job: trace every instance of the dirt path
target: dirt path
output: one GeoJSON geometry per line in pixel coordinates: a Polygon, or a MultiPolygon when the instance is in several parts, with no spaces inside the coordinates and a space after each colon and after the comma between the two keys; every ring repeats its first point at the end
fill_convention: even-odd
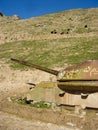
{"type": "Polygon", "coordinates": [[[67,128],[63,126],[58,126],[54,124],[50,123],[45,123],[40,121],[32,120],[28,120],[23,118],[17,117],[17,116],[6,113],[0,111],[0,130],[72,130],[71,128],[67,128]]]}

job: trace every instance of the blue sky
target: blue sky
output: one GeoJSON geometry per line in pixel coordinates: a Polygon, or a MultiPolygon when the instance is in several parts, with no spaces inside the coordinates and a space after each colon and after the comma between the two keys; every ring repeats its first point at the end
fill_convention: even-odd
{"type": "Polygon", "coordinates": [[[67,10],[81,8],[93,8],[98,7],[98,0],[0,0],[0,10],[4,15],[11,16],[15,14],[19,15],[19,16],[23,19],[39,16],[46,14],[48,14],[62,11],[67,10]]]}

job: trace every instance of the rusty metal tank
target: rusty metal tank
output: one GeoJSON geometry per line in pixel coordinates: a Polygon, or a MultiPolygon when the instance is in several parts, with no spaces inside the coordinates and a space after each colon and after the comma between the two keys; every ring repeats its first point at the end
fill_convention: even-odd
{"type": "Polygon", "coordinates": [[[26,62],[27,61],[23,61],[11,58],[11,60],[27,66],[35,68],[52,74],[56,76],[57,76],[57,86],[62,90],[65,92],[72,94],[88,94],[86,95],[93,93],[98,92],[98,60],[88,60],[79,64],[65,68],[65,69],[60,71],[54,70],[47,68],[41,66],[26,62]]]}
{"type": "Polygon", "coordinates": [[[60,72],[58,74],[57,79],[58,83],[58,87],[66,92],[77,94],[85,93],[83,94],[88,93],[88,94],[91,93],[98,92],[98,60],[90,60],[86,61],[80,64],[74,66],[68,67],[60,72]]]}

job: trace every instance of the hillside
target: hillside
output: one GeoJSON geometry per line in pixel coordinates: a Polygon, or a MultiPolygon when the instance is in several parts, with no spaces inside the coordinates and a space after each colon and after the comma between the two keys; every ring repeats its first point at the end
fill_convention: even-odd
{"type": "Polygon", "coordinates": [[[54,37],[50,35],[54,32],[56,32],[57,35],[62,34],[67,34],[71,35],[87,33],[97,33],[98,31],[98,8],[94,8],[90,9],[82,9],[66,11],[58,13],[50,14],[39,17],[27,19],[25,20],[18,19],[17,17],[11,16],[6,16],[0,17],[0,43],[10,41],[17,41],[21,40],[38,39],[42,38],[44,39],[48,37],[46,36],[54,37]]]}
{"type": "MultiPolygon", "coordinates": [[[[22,20],[16,17],[8,16],[0,16],[0,60],[4,62],[6,62],[4,61],[10,62],[9,58],[13,57],[17,58],[34,62],[34,63],[43,65],[48,66],[63,66],[67,63],[68,64],[73,64],[78,63],[85,60],[92,59],[97,59],[98,57],[98,26],[98,8],[92,8],[90,9],[81,9],[66,11],[61,12],[42,16],[28,19],[22,20]]],[[[16,66],[19,67],[21,66],[16,66]]]]}
{"type": "MultiPolygon", "coordinates": [[[[48,130],[48,128],[52,130],[59,130],[74,129],[93,130],[98,129],[98,109],[94,109],[92,110],[88,109],[84,110],[80,109],[80,104],[83,109],[88,101],[80,98],[79,95],[75,95],[78,100],[79,98],[79,104],[75,107],[75,111],[73,111],[73,108],[62,104],[64,100],[73,102],[75,100],[74,95],[70,96],[66,93],[66,99],[62,97],[61,89],[58,93],[55,88],[56,87],[53,82],[55,82],[57,81],[56,77],[52,75],[39,70],[26,68],[22,65],[14,63],[9,59],[14,58],[29,61],[33,63],[54,69],[61,70],[61,68],[65,68],[66,66],[79,63],[85,60],[98,59],[98,8],[93,9],[82,9],[66,11],[42,16],[23,20],[16,15],[12,16],[6,16],[0,13],[0,130],[6,130],[11,129],[16,130],[22,129],[27,130],[27,129],[31,130],[35,129],[40,130],[48,130]],[[40,101],[44,101],[43,94],[49,103],[47,105],[53,103],[53,109],[47,109],[28,107],[32,104],[25,105],[21,105],[11,100],[13,99],[17,99],[17,101],[21,101],[25,98],[27,102],[31,100],[31,93],[32,95],[32,101],[37,102],[33,99],[34,91],[40,101]],[[51,85],[47,86],[47,81],[49,81],[48,84],[53,83],[54,87],[52,90],[51,85]],[[41,87],[46,88],[45,92],[41,89],[36,89],[41,87]],[[59,104],[55,102],[58,97],[60,100],[59,104]],[[46,85],[44,82],[41,81],[46,81],[46,85]],[[59,109],[55,107],[57,105],[59,109]]],[[[90,105],[93,99],[94,99],[94,104],[96,104],[98,97],[96,93],[94,98],[92,94],[91,96],[91,100],[90,105]]],[[[94,69],[90,70],[96,74],[97,74],[98,70],[94,69]]],[[[81,89],[83,87],[80,85],[81,89]]]]}

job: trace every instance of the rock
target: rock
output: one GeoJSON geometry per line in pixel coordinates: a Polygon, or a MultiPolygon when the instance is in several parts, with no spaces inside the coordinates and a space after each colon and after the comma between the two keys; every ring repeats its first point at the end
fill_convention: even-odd
{"type": "Polygon", "coordinates": [[[7,98],[7,99],[10,103],[12,101],[10,97],[7,98]]]}
{"type": "Polygon", "coordinates": [[[17,15],[13,15],[12,18],[14,20],[20,20],[20,17],[17,15]]]}
{"type": "Polygon", "coordinates": [[[3,13],[1,12],[0,11],[0,16],[3,17],[3,13]]]}

